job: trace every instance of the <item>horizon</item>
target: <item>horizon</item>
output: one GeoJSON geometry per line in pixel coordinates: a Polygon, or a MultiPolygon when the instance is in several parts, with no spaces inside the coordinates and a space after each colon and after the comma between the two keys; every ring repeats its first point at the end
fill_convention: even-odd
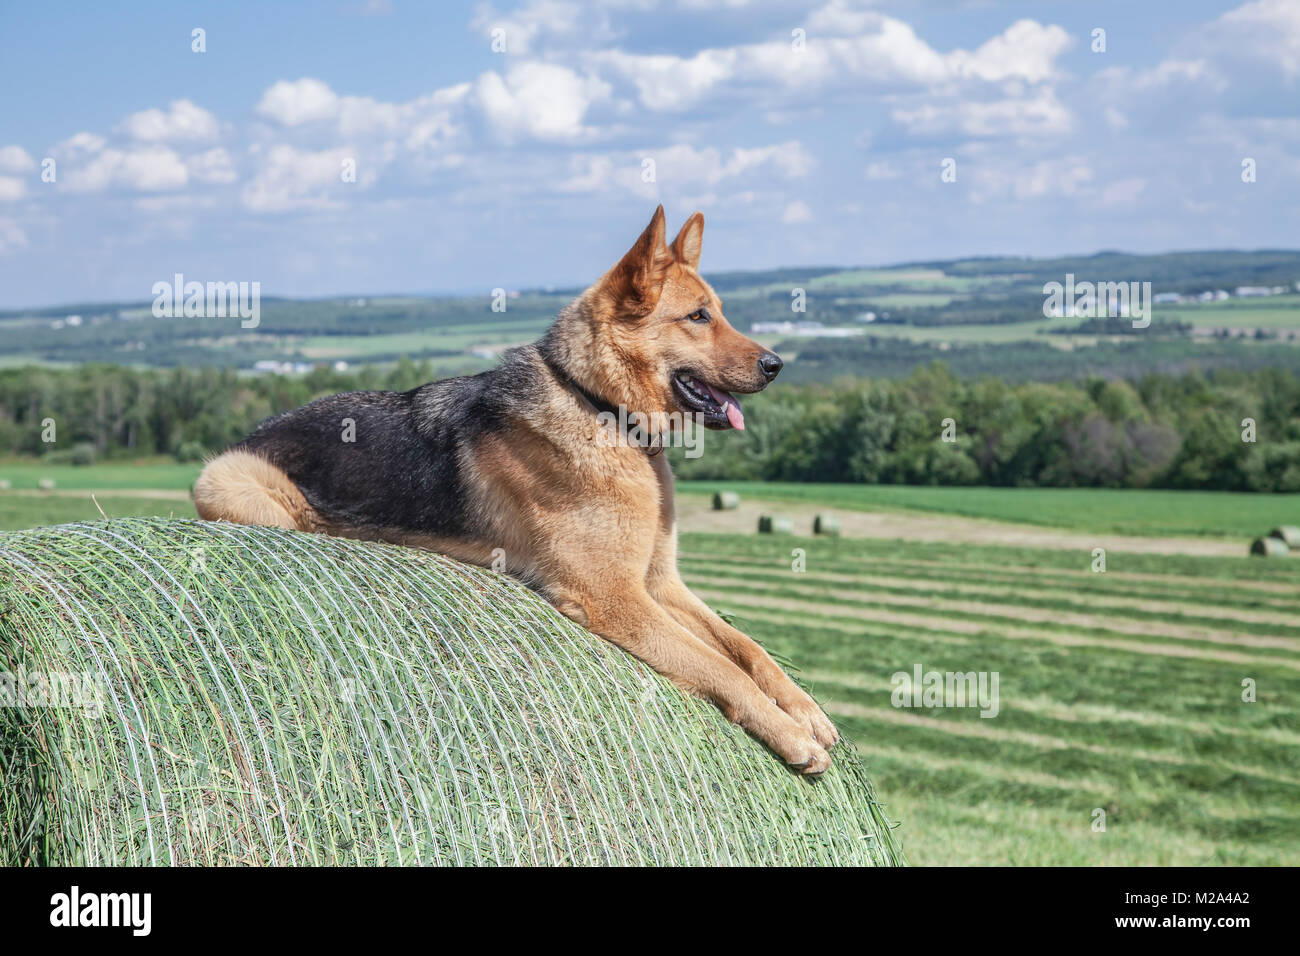
{"type": "MultiPolygon", "coordinates": [[[[1258,248],[1226,248],[1180,249],[1138,253],[1120,249],[1101,249],[1086,253],[1070,253],[1048,256],[1012,255],[972,255],[941,259],[921,259],[887,263],[869,263],[778,265],[769,267],[716,270],[702,269],[700,275],[708,280],[710,276],[758,274],[788,270],[825,270],[829,272],[860,270],[890,271],[923,266],[937,266],[994,259],[1021,259],[1027,262],[1041,262],[1055,260],[1083,260],[1108,255],[1147,257],[1220,254],[1225,253],[1247,255],[1277,253],[1300,255],[1300,248],[1262,247],[1258,248]]],[[[322,295],[297,295],[268,292],[259,293],[262,301],[308,302],[354,298],[383,299],[409,298],[456,299],[490,295],[490,290],[467,289],[419,290],[348,290],[322,295]]],[[[153,301],[153,296],[145,296],[138,299],[60,300],[44,303],[29,303],[13,306],[0,305],[0,314],[47,311],[82,306],[136,307],[146,305],[153,301]]],[[[523,286],[506,290],[510,292],[556,294],[567,292],[580,293],[597,280],[597,276],[586,283],[578,284],[523,286]]],[[[171,281],[171,276],[158,281],[171,281]]]]}

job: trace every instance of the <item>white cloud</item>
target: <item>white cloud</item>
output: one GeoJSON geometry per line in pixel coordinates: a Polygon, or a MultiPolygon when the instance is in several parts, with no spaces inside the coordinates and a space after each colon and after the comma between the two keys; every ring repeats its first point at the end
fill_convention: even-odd
{"type": "Polygon", "coordinates": [[[508,13],[499,13],[489,4],[479,4],[469,26],[487,38],[493,37],[493,31],[500,30],[507,54],[516,55],[532,53],[544,46],[550,50],[576,42],[587,48],[609,42],[615,36],[605,11],[565,0],[528,0],[521,7],[508,13]]]}
{"type": "Polygon", "coordinates": [[[17,200],[23,198],[26,194],[26,183],[21,179],[11,176],[0,176],[0,202],[17,200]]]}
{"type": "Polygon", "coordinates": [[[771,164],[779,173],[787,178],[797,178],[805,176],[815,164],[815,160],[799,141],[791,140],[783,143],[754,148],[737,148],[733,150],[732,158],[725,167],[725,175],[736,175],[749,169],[771,164]]]}
{"type": "Polygon", "coordinates": [[[615,191],[627,191],[645,199],[658,198],[658,183],[643,180],[641,158],[634,156],[617,158],[608,155],[574,156],[570,163],[572,175],[556,184],[559,192],[596,193],[615,191]]]}
{"type": "Polygon", "coordinates": [[[865,9],[870,4],[870,0],[864,3],[859,0],[832,0],[827,5],[813,12],[808,19],[808,30],[812,35],[821,34],[843,36],[857,35],[866,32],[876,21],[879,16],[877,12],[865,9]]]}
{"type": "Polygon", "coordinates": [[[929,135],[956,132],[975,137],[1010,135],[1022,136],[1063,134],[1069,132],[1073,123],[1072,114],[1057,98],[1052,88],[1044,88],[1031,97],[1006,99],[983,102],[957,100],[940,105],[930,102],[911,108],[897,108],[891,112],[891,117],[911,133],[929,135]]]}
{"type": "Polygon", "coordinates": [[[132,138],[149,142],[208,141],[216,138],[219,134],[219,123],[213,114],[185,98],[170,103],[168,110],[150,109],[132,114],[123,121],[123,130],[132,138]]]}
{"type": "MultiPolygon", "coordinates": [[[[684,8],[700,10],[729,9],[736,9],[748,6],[753,0],[678,0],[678,4],[684,8]]],[[[633,0],[628,5],[636,5],[646,9],[653,6],[655,0],[642,0],[638,3],[633,0]]]]}
{"type": "Polygon", "coordinates": [[[801,201],[793,201],[786,206],[781,217],[781,223],[786,224],[799,224],[813,221],[813,215],[807,204],[801,201]]]}
{"type": "Polygon", "coordinates": [[[880,181],[881,180],[889,180],[901,178],[902,173],[886,161],[871,162],[866,168],[865,175],[868,180],[880,181]]]}
{"type": "Polygon", "coordinates": [[[996,161],[991,157],[985,157],[977,164],[972,176],[974,183],[971,194],[974,202],[1011,198],[1022,200],[1036,199],[1051,196],[1073,196],[1079,194],[1082,188],[1093,179],[1093,171],[1085,161],[1072,159],[1045,160],[1017,168],[996,161]]]}
{"type": "Polygon", "coordinates": [[[344,96],[339,100],[338,127],[340,134],[346,137],[374,135],[405,136],[408,146],[419,144],[426,146],[451,140],[459,131],[457,120],[459,110],[467,101],[472,84],[463,83],[440,89],[402,104],[387,103],[367,97],[344,96]]]}
{"type": "Polygon", "coordinates": [[[35,161],[22,147],[15,145],[0,147],[0,172],[22,173],[32,169],[36,166],[35,161]]]}
{"type": "Polygon", "coordinates": [[[277,212],[297,209],[324,208],[339,204],[345,191],[368,187],[375,179],[373,171],[363,168],[356,183],[345,183],[342,179],[344,160],[357,160],[357,152],[349,146],[319,151],[301,151],[281,143],[262,155],[260,149],[255,151],[256,174],[241,192],[241,203],[253,212],[277,212]]]}
{"type": "Polygon", "coordinates": [[[813,158],[798,141],[793,141],[756,148],[734,148],[728,157],[712,146],[698,149],[687,144],[678,144],[646,154],[655,158],[658,178],[662,182],[673,182],[685,186],[714,185],[723,180],[740,176],[745,173],[773,174],[788,179],[804,177],[814,164],[813,158]]]}
{"type": "Polygon", "coordinates": [[[1169,91],[1180,94],[1190,85],[1201,84],[1219,92],[1226,86],[1226,79],[1204,59],[1170,59],[1160,62],[1154,67],[1139,69],[1124,67],[1109,68],[1098,72],[1095,79],[1105,93],[1122,101],[1135,95],[1169,91]]]}
{"type": "Polygon", "coordinates": [[[665,147],[624,154],[589,155],[575,158],[572,163],[572,175],[560,182],[557,188],[563,192],[631,192],[644,198],[657,198],[661,185],[676,192],[715,186],[724,181],[752,177],[792,180],[805,177],[815,164],[815,160],[799,141],[792,140],[782,143],[750,148],[734,148],[728,154],[712,147],[697,148],[687,144],[676,144],[665,147]],[[656,182],[648,183],[641,179],[644,159],[654,160],[656,182]]]}
{"type": "Polygon", "coordinates": [[[736,50],[703,50],[690,57],[661,54],[651,55],[626,53],[615,50],[598,54],[594,59],[602,66],[608,66],[630,79],[636,86],[641,104],[654,111],[669,111],[687,108],[702,98],[715,87],[733,75],[740,55],[736,50]]]}
{"type": "Polygon", "coordinates": [[[196,181],[204,183],[221,184],[233,182],[237,177],[232,159],[225,149],[219,147],[186,158],[186,165],[189,173],[196,181]]]}
{"type": "Polygon", "coordinates": [[[186,165],[179,155],[168,147],[144,147],[137,149],[104,148],[90,155],[86,161],[60,165],[60,181],[66,182],[67,189],[78,192],[95,192],[114,187],[144,191],[159,191],[177,189],[185,186],[189,179],[186,165]]]}
{"type": "Polygon", "coordinates": [[[993,82],[1013,80],[1036,84],[1056,76],[1055,60],[1070,45],[1069,35],[1058,25],[1045,26],[1028,19],[1018,21],[974,51],[958,49],[942,54],[919,37],[911,26],[899,19],[833,2],[810,16],[810,23],[836,33],[854,32],[850,35],[819,35],[812,30],[803,49],[797,49],[787,40],[700,50],[689,56],[630,53],[615,49],[592,53],[589,61],[633,83],[643,106],[654,111],[681,111],[723,91],[790,90],[807,91],[835,87],[862,93],[865,84],[876,90],[908,89],[929,90],[964,81],[993,82]]]}
{"type": "Polygon", "coordinates": [[[974,53],[958,50],[948,55],[949,66],[957,75],[972,76],[992,82],[1015,78],[1034,83],[1048,79],[1054,75],[1054,61],[1070,44],[1071,40],[1065,30],[1056,25],[1044,26],[1030,19],[1023,19],[1014,23],[1001,34],[986,41],[974,53]]]}
{"type": "Polygon", "coordinates": [[[287,126],[297,126],[307,123],[333,119],[337,117],[340,107],[339,98],[327,84],[314,78],[303,78],[296,81],[278,81],[266,90],[256,108],[256,112],[287,126]]]}
{"type": "Polygon", "coordinates": [[[164,194],[141,197],[133,201],[133,205],[140,211],[154,214],[177,215],[218,208],[221,204],[216,196],[193,196],[181,194],[164,194]]]}
{"type": "Polygon", "coordinates": [[[387,102],[364,96],[340,96],[319,79],[304,78],[294,81],[279,81],[265,91],[257,107],[258,113],[287,127],[327,124],[345,139],[381,139],[380,149],[392,153],[399,142],[405,148],[417,154],[443,150],[462,135],[461,115],[470,97],[471,83],[462,83],[439,89],[405,103],[387,102]]]}
{"type": "Polygon", "coordinates": [[[1250,56],[1264,59],[1276,64],[1289,79],[1300,74],[1300,4],[1293,0],[1256,0],[1223,14],[1209,30],[1221,43],[1235,45],[1240,49],[1249,51],[1250,56]]]}
{"type": "Polygon", "coordinates": [[[504,77],[492,71],[480,75],[473,94],[490,125],[508,140],[524,135],[546,140],[569,140],[591,135],[594,131],[582,124],[591,104],[609,97],[610,86],[593,75],[580,75],[568,67],[538,62],[525,62],[511,68],[504,77]]]}
{"type": "Polygon", "coordinates": [[[55,154],[72,161],[86,158],[102,150],[106,144],[106,140],[98,135],[88,132],[80,132],[59,143],[55,148],[55,154]]]}

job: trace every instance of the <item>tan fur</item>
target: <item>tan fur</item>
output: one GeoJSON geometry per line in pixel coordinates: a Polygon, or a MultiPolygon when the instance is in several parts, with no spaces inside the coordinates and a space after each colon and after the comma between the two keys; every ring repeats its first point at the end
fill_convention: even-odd
{"type": "Polygon", "coordinates": [[[320,523],[319,518],[296,486],[283,471],[255,454],[239,450],[232,450],[219,455],[206,465],[196,482],[193,493],[196,509],[203,520],[226,520],[237,523],[316,531],[320,523]]]}
{"type": "MultiPolygon", "coordinates": [[[[427,548],[485,566],[503,552],[507,571],[532,585],[567,616],[643,660],[687,692],[708,699],[803,773],[819,773],[830,764],[827,749],[839,738],[834,727],[817,706],[753,640],[723,621],[685,587],[677,570],[673,476],[664,458],[635,446],[602,444],[590,404],[569,389],[558,389],[550,400],[478,442],[463,462],[478,525],[489,530],[473,540],[434,539],[399,529],[351,529],[323,522],[283,473],[248,453],[229,452],[208,465],[195,488],[201,516],[385,540],[427,548]]],[[[726,323],[719,298],[697,272],[704,217],[695,213],[669,248],[661,207],[633,249],[556,321],[564,368],[587,391],[632,410],[650,413],[677,409],[670,378],[674,369],[693,367],[718,387],[750,393],[767,384],[756,368],[763,349],[726,323]],[[700,325],[680,318],[704,305],[714,320],[700,325]]]]}

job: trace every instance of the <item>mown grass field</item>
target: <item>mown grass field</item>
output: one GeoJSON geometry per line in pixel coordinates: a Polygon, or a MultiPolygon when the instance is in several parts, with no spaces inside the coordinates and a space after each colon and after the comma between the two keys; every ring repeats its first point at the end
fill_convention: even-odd
{"type": "Polygon", "coordinates": [[[177,463],[168,459],[155,461],[88,465],[84,466],[64,465],[49,465],[32,461],[0,462],[0,480],[9,480],[12,490],[37,490],[41,479],[48,478],[55,480],[56,490],[105,490],[110,489],[143,491],[154,490],[189,490],[203,466],[199,463],[177,463]]]}
{"type": "MultiPolygon", "coordinates": [[[[795,668],[862,753],[913,864],[1300,864],[1300,557],[1265,560],[1110,551],[1105,573],[1093,573],[1089,551],[854,538],[836,539],[685,532],[682,536],[682,573],[698,593],[795,668]],[[926,671],[999,673],[999,713],[982,719],[974,709],[896,708],[891,703],[891,676],[919,665],[926,671]],[[1255,681],[1257,701],[1242,702],[1243,679],[1255,681]],[[805,551],[806,571],[791,570],[794,548],[805,551]],[[1106,832],[1092,830],[1096,809],[1105,811],[1106,832]]],[[[1253,534],[1282,522],[1300,523],[1296,497],[1094,490],[909,488],[726,483],[749,501],[813,503],[843,511],[887,510],[994,519],[1046,527],[1182,536],[1253,534]]],[[[15,491],[0,492],[0,529],[127,515],[195,516],[186,494],[199,466],[155,463],[85,467],[0,464],[15,491]],[[58,493],[34,492],[40,477],[55,477],[58,493]]],[[[688,483],[685,495],[712,492],[712,483],[688,483]]]]}
{"type": "Polygon", "coordinates": [[[193,504],[187,499],[133,496],[95,495],[93,501],[90,496],[42,495],[17,495],[0,491],[0,531],[99,519],[140,516],[158,516],[182,518],[197,518],[193,504]]]}
{"type": "Polygon", "coordinates": [[[1187,557],[1111,555],[1106,573],[1091,573],[1087,553],[736,535],[685,535],[681,567],[689,584],[715,607],[736,613],[736,623],[790,662],[865,756],[889,816],[899,822],[906,852],[913,864],[1105,865],[1300,864],[1300,561],[1271,563],[1187,557]],[[998,672],[1000,707],[997,717],[981,718],[975,709],[895,708],[890,677],[919,665],[928,672],[998,672]],[[791,550],[806,550],[806,572],[793,572],[791,550]],[[1242,702],[1243,679],[1256,681],[1257,701],[1242,702]],[[1105,832],[1092,830],[1097,809],[1105,811],[1105,832]]]}
{"type": "Polygon", "coordinates": [[[744,498],[819,504],[826,507],[860,511],[892,510],[937,513],[1087,531],[1132,534],[1174,534],[1252,536],[1264,534],[1277,524],[1300,524],[1300,495],[1123,489],[1084,489],[961,487],[684,481],[678,488],[682,494],[710,494],[723,489],[735,490],[744,498]]]}

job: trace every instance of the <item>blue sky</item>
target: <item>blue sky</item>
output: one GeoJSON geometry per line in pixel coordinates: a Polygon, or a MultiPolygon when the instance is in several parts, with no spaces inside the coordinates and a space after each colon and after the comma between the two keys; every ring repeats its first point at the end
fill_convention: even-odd
{"type": "Polygon", "coordinates": [[[662,201],[673,229],[695,208],[706,214],[705,271],[807,264],[873,264],[975,255],[1210,248],[1296,248],[1300,200],[1300,1],[1134,3],[817,0],[808,4],[759,0],[529,0],[478,4],[383,2],[269,3],[0,4],[0,308],[88,300],[148,300],[152,284],[181,271],[189,280],[260,281],[264,295],[463,291],[587,283],[616,260],[662,201]],[[943,159],[956,160],[956,182],[941,182],[943,159]],[[191,51],[192,29],[205,30],[206,53],[191,51]],[[1256,182],[1242,182],[1243,159],[1255,160],[1256,182]],[[1093,51],[1095,28],[1105,29],[1105,52],[1093,51]],[[55,182],[41,181],[45,160],[54,160],[55,182]]]}

